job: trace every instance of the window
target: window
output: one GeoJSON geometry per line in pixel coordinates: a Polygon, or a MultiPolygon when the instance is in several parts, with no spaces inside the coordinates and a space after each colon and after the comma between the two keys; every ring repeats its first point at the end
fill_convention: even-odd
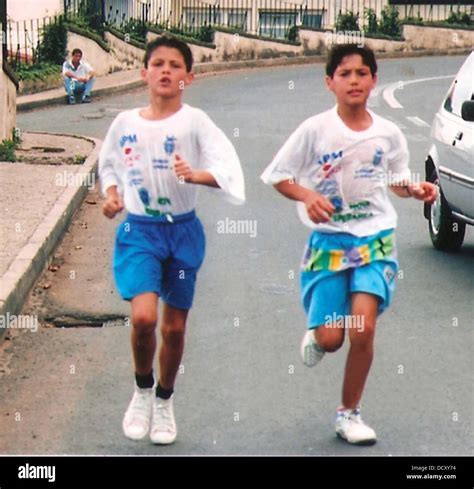
{"type": "Polygon", "coordinates": [[[202,9],[184,9],[184,22],[187,26],[196,27],[210,24],[215,25],[221,24],[221,11],[213,7],[202,9]]]}
{"type": "Polygon", "coordinates": [[[259,35],[278,38],[285,38],[285,35],[291,26],[296,25],[297,15],[296,11],[259,11],[259,35]]]}
{"type": "Polygon", "coordinates": [[[449,92],[444,104],[444,108],[455,115],[461,117],[461,110],[463,102],[473,99],[474,89],[474,55],[471,55],[464,64],[458,74],[449,92]]]}
{"type": "Polygon", "coordinates": [[[323,15],[322,12],[319,12],[312,11],[308,12],[304,12],[302,15],[302,26],[304,26],[314,28],[321,28],[322,26],[322,19],[323,15]]]}
{"type": "Polygon", "coordinates": [[[227,21],[226,23],[228,27],[236,28],[243,30],[247,30],[247,24],[248,14],[246,10],[242,11],[234,10],[228,10],[227,13],[227,21]]]}

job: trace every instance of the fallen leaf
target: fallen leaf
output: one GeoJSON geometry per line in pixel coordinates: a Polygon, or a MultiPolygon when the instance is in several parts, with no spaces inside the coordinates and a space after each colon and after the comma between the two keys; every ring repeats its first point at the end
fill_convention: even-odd
{"type": "Polygon", "coordinates": [[[47,283],[42,286],[44,290],[45,289],[49,289],[51,287],[51,283],[47,283]]]}
{"type": "Polygon", "coordinates": [[[50,265],[48,268],[48,270],[54,272],[58,271],[60,267],[56,265],[50,265]]]}

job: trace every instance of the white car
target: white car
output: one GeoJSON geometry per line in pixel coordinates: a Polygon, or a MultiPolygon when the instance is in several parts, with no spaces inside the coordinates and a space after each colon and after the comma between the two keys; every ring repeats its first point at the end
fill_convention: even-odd
{"type": "Polygon", "coordinates": [[[432,205],[424,204],[424,216],[429,220],[429,230],[432,242],[435,248],[445,251],[455,251],[461,247],[464,239],[466,224],[474,225],[474,52],[471,52],[456,76],[434,120],[431,131],[432,145],[425,163],[426,179],[438,186],[438,197],[432,205]]]}

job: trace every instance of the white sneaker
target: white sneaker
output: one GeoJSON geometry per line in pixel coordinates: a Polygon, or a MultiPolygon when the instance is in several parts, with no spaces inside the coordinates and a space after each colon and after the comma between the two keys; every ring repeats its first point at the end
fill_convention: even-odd
{"type": "Polygon", "coordinates": [[[353,409],[338,410],[336,418],[335,428],[337,435],[352,444],[361,445],[372,445],[376,443],[376,434],[374,430],[368,426],[362,421],[359,408],[351,410],[353,409]]]}
{"type": "Polygon", "coordinates": [[[125,436],[134,440],[139,440],[143,438],[148,434],[150,427],[150,423],[154,394],[154,388],[142,389],[135,385],[135,392],[124,416],[122,425],[125,436]]]}
{"type": "Polygon", "coordinates": [[[315,366],[324,356],[325,352],[317,343],[314,338],[314,330],[308,330],[305,334],[302,341],[301,346],[301,354],[303,362],[306,366],[311,367],[315,366]]]}
{"type": "Polygon", "coordinates": [[[171,444],[176,440],[177,432],[173,409],[172,395],[169,399],[165,400],[158,397],[155,397],[153,404],[152,422],[151,426],[150,437],[151,441],[155,444],[171,444]]]}

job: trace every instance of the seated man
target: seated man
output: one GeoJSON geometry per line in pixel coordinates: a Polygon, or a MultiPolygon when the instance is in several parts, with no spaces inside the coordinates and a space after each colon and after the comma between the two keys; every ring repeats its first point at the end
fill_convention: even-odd
{"type": "Polygon", "coordinates": [[[68,98],[68,104],[76,104],[76,96],[82,95],[81,99],[82,103],[91,103],[91,91],[93,86],[95,74],[92,67],[82,59],[83,52],[77,48],[72,51],[72,59],[63,63],[63,73],[65,90],[66,90],[68,98]]]}

